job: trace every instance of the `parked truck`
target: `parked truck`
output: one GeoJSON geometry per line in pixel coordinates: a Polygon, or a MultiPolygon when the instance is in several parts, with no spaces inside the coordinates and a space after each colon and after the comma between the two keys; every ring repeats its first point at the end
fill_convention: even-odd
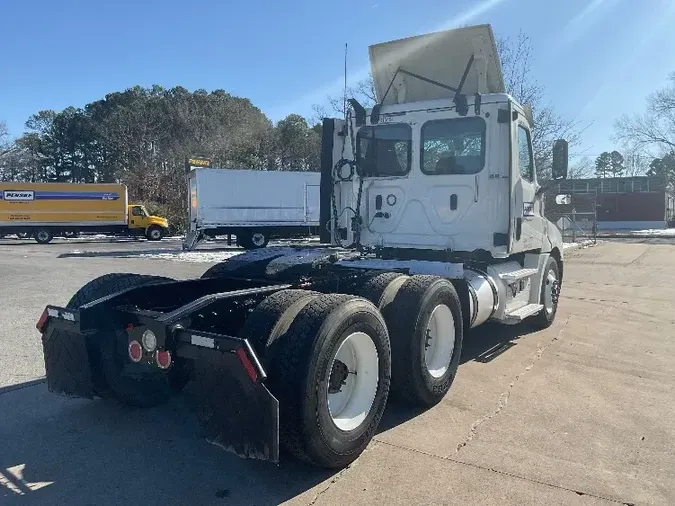
{"type": "Polygon", "coordinates": [[[40,244],[50,243],[55,236],[69,236],[81,233],[100,233],[130,236],[144,236],[150,240],[161,240],[168,230],[168,221],[164,218],[150,215],[143,205],[128,204],[127,186],[120,184],[28,183],[0,182],[0,235],[15,234],[19,236],[32,236],[40,244]]]}
{"type": "Polygon", "coordinates": [[[250,249],[266,247],[270,239],[318,235],[320,172],[251,170],[206,168],[193,168],[189,174],[189,230],[182,247],[186,250],[192,250],[202,238],[234,234],[237,245],[250,249]]]}
{"type": "MultiPolygon", "coordinates": [[[[159,405],[190,382],[198,407],[197,414],[209,442],[242,456],[279,462],[280,445],[296,457],[324,467],[341,468],[355,460],[372,440],[390,395],[426,409],[440,402],[448,393],[457,374],[463,342],[470,330],[486,322],[547,328],[555,321],[564,271],[563,245],[559,230],[542,214],[542,196],[549,184],[538,180],[532,149],[530,112],[505,93],[500,63],[490,25],[481,25],[379,44],[369,50],[378,103],[367,111],[354,99],[345,118],[323,120],[320,204],[322,243],[319,247],[273,247],[248,251],[209,268],[199,279],[181,280],[127,273],[110,273],[85,284],[65,306],[47,305],[37,324],[44,348],[48,388],[53,392],[88,398],[109,397],[133,406],[159,405]]],[[[567,144],[561,139],[553,147],[552,178],[565,179],[567,172],[567,144]]]]}

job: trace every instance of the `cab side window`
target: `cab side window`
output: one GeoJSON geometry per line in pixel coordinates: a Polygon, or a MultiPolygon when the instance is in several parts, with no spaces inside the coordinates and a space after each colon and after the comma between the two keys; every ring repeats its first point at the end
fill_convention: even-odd
{"type": "Polygon", "coordinates": [[[132,215],[135,216],[144,216],[140,207],[132,207],[132,215]]]}
{"type": "Polygon", "coordinates": [[[522,126],[519,125],[517,132],[519,167],[521,177],[528,182],[534,182],[534,167],[531,147],[530,132],[522,126]]]}

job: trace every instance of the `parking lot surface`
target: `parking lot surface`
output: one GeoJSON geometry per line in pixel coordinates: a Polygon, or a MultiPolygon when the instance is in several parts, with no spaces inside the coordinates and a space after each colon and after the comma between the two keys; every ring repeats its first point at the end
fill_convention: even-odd
{"type": "Polygon", "coordinates": [[[83,283],[108,272],[135,272],[183,278],[199,276],[217,259],[240,251],[207,243],[199,249],[212,255],[181,255],[179,240],[154,244],[143,241],[64,240],[41,246],[29,240],[4,239],[0,241],[0,504],[97,504],[241,504],[252,505],[413,504],[550,505],[675,504],[675,241],[603,242],[589,248],[567,251],[560,306],[554,326],[536,333],[525,327],[482,326],[466,335],[462,363],[451,391],[439,405],[423,413],[390,404],[378,434],[364,454],[350,467],[335,474],[283,459],[280,466],[237,458],[202,440],[187,398],[180,396],[161,408],[134,410],[95,400],[66,399],[46,391],[41,343],[34,325],[46,303],[64,304],[83,283]]]}

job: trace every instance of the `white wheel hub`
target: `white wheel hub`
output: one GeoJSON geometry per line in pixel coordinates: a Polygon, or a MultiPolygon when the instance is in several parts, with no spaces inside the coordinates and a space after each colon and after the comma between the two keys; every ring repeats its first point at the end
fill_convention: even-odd
{"type": "Polygon", "coordinates": [[[446,304],[440,304],[433,309],[429,319],[426,331],[425,350],[425,364],[430,375],[435,378],[441,378],[446,372],[454,355],[455,335],[455,325],[454,318],[450,309],[446,304]]]}
{"type": "Polygon", "coordinates": [[[356,332],[346,337],[339,347],[328,372],[328,407],[332,421],[340,430],[347,431],[355,429],[363,423],[371,410],[377,390],[379,378],[379,370],[378,353],[372,338],[364,332],[356,332]]]}
{"type": "Polygon", "coordinates": [[[160,230],[156,229],[152,229],[154,230],[151,230],[150,234],[153,239],[157,239],[159,238],[161,234],[160,230]]]}

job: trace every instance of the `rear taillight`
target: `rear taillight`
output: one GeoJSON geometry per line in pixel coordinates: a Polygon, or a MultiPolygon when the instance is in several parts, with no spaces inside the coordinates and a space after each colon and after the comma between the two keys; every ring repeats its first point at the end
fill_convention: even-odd
{"type": "Polygon", "coordinates": [[[157,365],[162,369],[168,369],[171,364],[171,356],[170,351],[162,350],[157,351],[155,356],[157,365]]]}
{"type": "Polygon", "coordinates": [[[141,361],[143,356],[143,350],[141,344],[137,341],[134,340],[129,343],[128,349],[128,353],[129,357],[132,361],[136,363],[141,361]]]}
{"type": "Polygon", "coordinates": [[[256,382],[258,375],[254,365],[248,357],[244,349],[239,347],[236,351],[236,353],[252,382],[256,382]]]}
{"type": "Polygon", "coordinates": [[[43,312],[36,325],[37,330],[42,333],[46,324],[48,317],[48,312],[46,308],[43,312]]]}

